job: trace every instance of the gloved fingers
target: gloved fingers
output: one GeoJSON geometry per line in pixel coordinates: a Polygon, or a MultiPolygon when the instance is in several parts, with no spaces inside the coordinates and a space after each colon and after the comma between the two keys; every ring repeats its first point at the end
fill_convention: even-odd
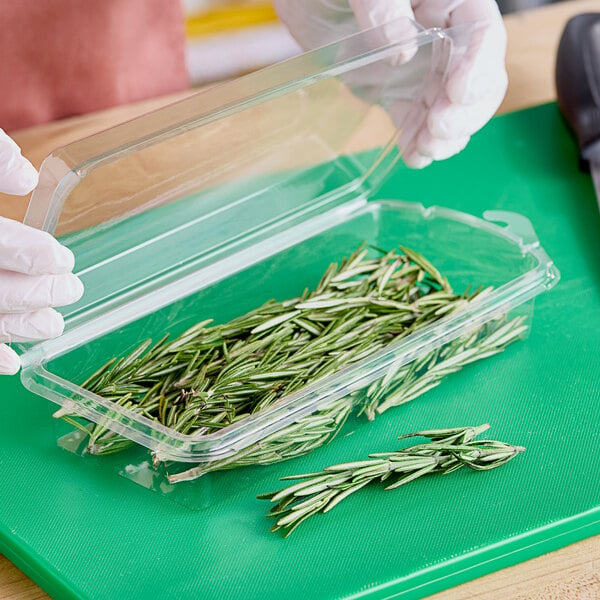
{"type": "Polygon", "coordinates": [[[18,313],[0,314],[0,342],[27,342],[57,337],[61,335],[64,329],[64,321],[62,315],[51,308],[47,308],[27,313],[18,313]]]}
{"type": "Polygon", "coordinates": [[[20,360],[17,354],[10,348],[4,344],[0,344],[0,375],[13,375],[17,373],[20,368],[20,360]]]}
{"type": "Polygon", "coordinates": [[[427,121],[429,130],[436,137],[449,140],[471,135],[480,130],[493,116],[501,104],[505,94],[507,79],[505,71],[503,73],[494,87],[476,103],[465,105],[452,103],[447,96],[439,99],[431,109],[427,121]]]}
{"type": "Polygon", "coordinates": [[[70,304],[80,299],[83,293],[83,286],[81,282],[76,276],[71,274],[43,275],[30,276],[10,271],[0,270],[0,313],[21,313],[54,306],[62,306],[70,304]]]}
{"type": "Polygon", "coordinates": [[[19,146],[0,128],[0,192],[17,195],[24,195],[28,193],[37,185],[38,179],[38,173],[29,160],[22,156],[19,146]]]}
{"type": "Polygon", "coordinates": [[[392,104],[388,111],[393,122],[396,127],[400,132],[400,136],[398,142],[398,149],[402,155],[402,159],[406,166],[416,169],[422,169],[429,165],[432,161],[431,157],[426,156],[421,153],[417,146],[417,141],[419,133],[425,126],[425,121],[428,109],[424,103],[417,103],[406,100],[398,100],[392,104]]]}
{"type": "MultiPolygon", "coordinates": [[[[437,27],[446,28],[451,25],[451,16],[453,12],[463,4],[466,0],[412,0],[411,4],[417,20],[422,26],[428,28],[437,27]]],[[[489,0],[477,0],[475,1],[484,3],[489,0]]]]}
{"type": "MultiPolygon", "coordinates": [[[[500,104],[507,87],[507,78],[504,64],[506,48],[506,31],[495,0],[306,0],[274,0],[278,12],[293,34],[305,48],[312,48],[353,32],[357,24],[360,29],[382,26],[381,32],[373,33],[383,38],[377,43],[387,43],[413,36],[417,29],[406,17],[413,19],[422,27],[449,27],[475,23],[479,26],[470,34],[466,46],[457,46],[442,92],[438,98],[438,83],[422,97],[423,106],[407,109],[408,94],[403,88],[399,93],[392,87],[393,76],[384,76],[380,81],[386,82],[382,104],[390,113],[394,122],[401,132],[398,145],[408,166],[421,169],[432,161],[446,158],[462,150],[472,134],[486,123],[500,104]],[[425,117],[428,107],[431,114],[425,117]]],[[[383,84],[377,82],[371,91],[369,81],[360,79],[366,74],[356,72],[355,77],[346,81],[358,96],[369,101],[379,101],[383,84]]],[[[385,62],[392,69],[411,57],[415,49],[408,47],[399,52],[399,56],[385,62]]]]}
{"type": "MultiPolygon", "coordinates": [[[[413,37],[418,29],[405,18],[415,19],[409,0],[274,0],[274,7],[279,17],[299,44],[306,50],[317,48],[355,33],[359,30],[371,29],[376,26],[385,25],[379,44],[385,44],[413,37]]],[[[395,59],[395,63],[406,62],[414,55],[416,48],[406,46],[395,59]]]]}
{"type": "Polygon", "coordinates": [[[471,135],[483,127],[496,111],[504,96],[507,85],[507,78],[504,62],[506,43],[505,29],[498,9],[494,0],[413,0],[412,4],[417,22],[426,27],[449,27],[466,23],[478,23],[479,27],[474,31],[468,45],[460,55],[454,55],[443,91],[436,96],[426,91],[421,113],[417,114],[405,106],[399,109],[393,106],[390,112],[396,125],[403,128],[403,137],[411,141],[407,144],[400,143],[404,161],[410,167],[421,168],[434,160],[443,160],[461,151],[468,142],[471,135]],[[420,118],[425,110],[427,114],[426,119],[420,118]]]}
{"type": "Polygon", "coordinates": [[[495,1],[491,0],[465,0],[450,13],[449,26],[476,22],[482,24],[481,28],[475,31],[463,56],[451,66],[446,88],[450,101],[461,104],[471,104],[476,103],[489,94],[491,90],[496,88],[501,79],[506,81],[505,60],[507,39],[506,32],[499,9],[495,1]]]}
{"type": "Polygon", "coordinates": [[[485,23],[502,26],[502,19],[496,0],[412,0],[411,3],[417,22],[425,28],[439,27],[446,28],[469,23],[485,23]]]}
{"type": "MultiPolygon", "coordinates": [[[[382,25],[382,30],[378,42],[382,45],[398,42],[404,40],[410,40],[418,33],[418,27],[414,24],[415,17],[410,0],[348,0],[353,11],[360,29],[365,30],[382,25]]],[[[392,60],[392,64],[397,65],[407,62],[416,54],[417,46],[413,43],[407,43],[392,60]]]]}
{"type": "Polygon", "coordinates": [[[425,157],[428,157],[434,160],[444,160],[459,153],[464,149],[469,141],[470,136],[466,136],[453,139],[443,139],[433,136],[428,127],[424,127],[419,133],[416,142],[416,147],[419,154],[425,157]]]}
{"type": "Polygon", "coordinates": [[[400,138],[398,143],[399,149],[403,156],[403,160],[407,166],[418,169],[426,167],[434,160],[443,160],[461,151],[469,141],[469,135],[461,135],[447,139],[436,135],[430,128],[431,111],[427,109],[426,104],[418,104],[405,101],[397,101],[390,109],[390,115],[395,124],[401,131],[400,138]]]}
{"type": "Polygon", "coordinates": [[[452,101],[461,104],[469,104],[477,102],[495,86],[499,71],[503,70],[506,50],[506,32],[496,0],[413,0],[413,7],[417,22],[426,27],[451,27],[459,25],[478,23],[481,27],[474,31],[467,47],[463,54],[455,60],[448,79],[447,93],[452,101]]]}
{"type": "Polygon", "coordinates": [[[415,17],[412,8],[410,0],[349,0],[349,4],[353,11],[359,26],[362,30],[382,25],[404,18],[408,18],[414,20],[415,17]]]}
{"type": "Polygon", "coordinates": [[[402,158],[406,166],[413,169],[422,169],[428,166],[433,162],[432,158],[424,155],[419,152],[416,146],[416,143],[412,143],[410,147],[405,150],[402,158]]]}
{"type": "Polygon", "coordinates": [[[484,38],[479,52],[475,53],[472,48],[468,49],[463,59],[457,61],[451,66],[446,86],[446,90],[449,97],[454,103],[467,104],[477,103],[498,85],[500,81],[504,81],[504,93],[507,87],[507,79],[505,63],[505,45],[500,49],[498,44],[490,42],[490,35],[489,31],[482,34],[484,38]]]}
{"type": "Polygon", "coordinates": [[[303,49],[310,50],[320,47],[343,37],[356,33],[357,27],[356,20],[347,0],[273,0],[274,7],[280,19],[287,27],[293,37],[303,49]]]}
{"type": "Polygon", "coordinates": [[[17,221],[0,217],[0,269],[9,270],[31,275],[48,274],[58,274],[71,272],[74,266],[74,257],[71,251],[62,245],[48,233],[25,225],[17,221]]]}

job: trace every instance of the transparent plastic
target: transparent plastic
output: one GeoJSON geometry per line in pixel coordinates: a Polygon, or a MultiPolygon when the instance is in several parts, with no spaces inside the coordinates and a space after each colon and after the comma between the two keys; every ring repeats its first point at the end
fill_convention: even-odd
{"type": "MultiPolygon", "coordinates": [[[[276,444],[288,427],[311,415],[342,406],[373,416],[365,407],[374,394],[390,393],[390,384],[401,385],[411,364],[418,374],[449,357],[443,349],[456,339],[471,343],[487,324],[507,322],[521,305],[557,282],[558,273],[525,217],[492,211],[482,219],[442,208],[373,198],[378,187],[404,151],[409,151],[415,135],[443,86],[448,70],[465,52],[472,30],[418,30],[412,38],[396,43],[387,43],[384,29],[376,28],[196,96],[55,151],[44,163],[25,222],[55,233],[76,254],[76,271],[87,289],[81,301],[63,310],[66,326],[62,337],[23,347],[21,381],[29,389],[63,406],[62,412],[81,416],[150,449],[157,460],[229,467],[256,445],[276,444]],[[428,257],[459,292],[470,286],[493,286],[493,291],[446,317],[216,433],[186,436],[84,389],[79,384],[112,356],[123,356],[148,338],[158,341],[167,332],[172,338],[203,319],[225,322],[273,298],[283,300],[315,285],[328,265],[347,255],[363,242],[382,248],[411,247],[428,257]]],[[[406,402],[427,390],[424,384],[406,392],[396,403],[406,402]]]]}

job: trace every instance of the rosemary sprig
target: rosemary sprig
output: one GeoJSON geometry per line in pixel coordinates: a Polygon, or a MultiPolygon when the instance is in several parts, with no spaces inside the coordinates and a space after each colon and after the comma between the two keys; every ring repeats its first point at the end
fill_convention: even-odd
{"type": "MultiPolygon", "coordinates": [[[[369,259],[367,250],[363,244],[339,265],[331,264],[314,291],[306,291],[299,297],[279,302],[272,301],[228,323],[216,325],[204,320],[171,342],[165,337],[153,346],[147,340],[128,356],[109,362],[84,382],[83,387],[184,434],[210,434],[271,405],[280,398],[359,360],[442,315],[473,297],[454,294],[445,278],[424,258],[412,251],[391,251],[369,259]]],[[[94,432],[90,451],[99,452],[108,451],[119,438],[103,428],[94,432]]]]}
{"type": "Polygon", "coordinates": [[[525,323],[525,317],[521,316],[506,322],[502,319],[489,322],[467,335],[461,337],[413,362],[403,366],[392,366],[385,376],[374,382],[365,392],[364,401],[360,403],[360,414],[365,414],[369,420],[373,420],[376,414],[381,414],[392,407],[407,403],[439,385],[444,377],[461,369],[468,364],[488,357],[503,351],[506,346],[520,338],[529,329],[525,323]]]}
{"type": "Polygon", "coordinates": [[[227,458],[196,466],[181,472],[167,474],[169,483],[176,483],[197,479],[208,472],[258,464],[270,464],[305,454],[331,441],[344,424],[353,409],[353,400],[351,396],[346,396],[332,403],[325,409],[302,418],[227,458]]]}
{"type": "MultiPolygon", "coordinates": [[[[185,434],[200,437],[214,433],[274,404],[278,400],[369,355],[481,297],[489,290],[455,295],[448,282],[428,260],[407,247],[387,252],[362,246],[339,264],[331,264],[313,291],[305,290],[301,296],[283,301],[271,300],[258,308],[227,323],[213,326],[211,319],[200,322],[173,340],[166,336],[153,346],[149,339],[123,358],[110,360],[81,385],[118,405],[185,434]]],[[[386,375],[366,389],[338,400],[226,458],[169,475],[171,482],[190,480],[214,470],[253,464],[267,464],[303,454],[332,440],[355,408],[370,419],[391,407],[408,402],[439,384],[443,377],[469,363],[498,352],[521,335],[526,328],[522,319],[493,321],[407,365],[392,365],[386,375]]],[[[92,425],[87,450],[90,454],[108,454],[118,452],[134,443],[109,429],[108,423],[92,425]]],[[[65,407],[56,414],[61,417],[69,411],[65,407]]],[[[155,463],[163,459],[155,453],[155,463]]]]}
{"type": "Polygon", "coordinates": [[[445,376],[460,369],[468,364],[500,352],[510,343],[520,337],[527,328],[524,324],[524,317],[517,317],[509,321],[500,320],[488,323],[467,336],[460,337],[447,345],[400,369],[392,365],[385,376],[377,380],[366,390],[330,403],[327,408],[306,416],[227,458],[195,466],[184,471],[167,475],[170,483],[193,480],[212,471],[221,470],[256,464],[270,464],[305,454],[333,440],[353,410],[358,410],[357,415],[366,414],[370,420],[392,407],[412,401],[438,385],[445,376]]]}
{"type": "Polygon", "coordinates": [[[281,480],[303,480],[279,491],[257,496],[261,499],[267,499],[276,504],[267,515],[278,519],[271,531],[286,529],[286,538],[302,521],[319,512],[326,513],[347,497],[374,481],[389,481],[386,490],[391,490],[430,473],[448,474],[465,466],[476,471],[491,470],[504,464],[526,449],[498,441],[488,440],[475,440],[474,438],[488,429],[488,424],[477,427],[467,427],[424,431],[402,436],[398,439],[420,436],[429,438],[431,442],[415,445],[395,452],[370,454],[370,459],[327,467],[321,472],[285,477],[281,480]]]}

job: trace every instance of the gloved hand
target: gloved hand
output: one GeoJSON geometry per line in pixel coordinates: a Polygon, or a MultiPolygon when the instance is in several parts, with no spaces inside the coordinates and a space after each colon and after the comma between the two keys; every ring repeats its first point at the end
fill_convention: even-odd
{"type": "MultiPolygon", "coordinates": [[[[415,144],[404,154],[404,160],[410,167],[423,168],[435,160],[442,160],[460,152],[467,144],[471,135],[484,126],[498,109],[506,92],[508,81],[504,62],[506,50],[506,31],[495,0],[274,0],[275,7],[280,17],[297,41],[306,49],[315,48],[355,32],[357,28],[366,29],[408,16],[424,27],[450,27],[477,21],[485,26],[475,34],[464,56],[451,67],[444,91],[430,108],[426,122],[417,135],[415,144]]],[[[411,34],[397,26],[386,30],[388,37],[411,34]]],[[[402,115],[395,115],[390,111],[398,125],[402,115]]]]}
{"type": "MultiPolygon", "coordinates": [[[[74,255],[49,234],[0,216],[0,342],[29,341],[59,336],[62,332],[64,325],[62,316],[50,307],[67,305],[78,300],[84,291],[79,279],[71,273],[74,265],[74,255]]],[[[23,157],[17,144],[0,129],[0,192],[23,195],[31,191],[37,183],[38,175],[31,163],[23,157]]],[[[19,356],[7,345],[0,343],[0,374],[14,374],[20,369],[19,356]]]]}

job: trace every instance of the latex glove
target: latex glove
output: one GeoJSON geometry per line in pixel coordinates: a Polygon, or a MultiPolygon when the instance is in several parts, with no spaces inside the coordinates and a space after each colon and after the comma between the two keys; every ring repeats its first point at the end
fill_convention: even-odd
{"type": "MultiPolygon", "coordinates": [[[[84,291],[79,279],[72,274],[74,258],[72,253],[49,234],[0,216],[0,342],[29,341],[59,336],[65,327],[62,316],[50,307],[67,305],[78,300],[84,291]]],[[[21,195],[29,193],[37,184],[38,174],[29,161],[23,157],[17,144],[0,129],[0,192],[21,195]]],[[[14,374],[20,369],[19,356],[6,344],[0,343],[0,374],[14,374]]]]}
{"type": "MultiPolygon", "coordinates": [[[[429,109],[426,122],[416,136],[413,146],[405,151],[404,160],[409,166],[421,168],[436,160],[445,159],[463,150],[472,135],[486,124],[499,107],[506,92],[508,80],[504,62],[506,51],[506,30],[495,0],[274,0],[276,10],[295,38],[306,49],[315,48],[355,32],[357,28],[366,29],[405,17],[413,19],[425,28],[436,27],[446,28],[463,24],[477,22],[486,24],[474,36],[464,56],[451,67],[443,93],[429,109]]],[[[385,33],[393,42],[395,36],[410,35],[408,27],[385,28],[385,33]]],[[[391,109],[392,118],[400,125],[404,107],[400,107],[397,115],[391,109]]]]}

